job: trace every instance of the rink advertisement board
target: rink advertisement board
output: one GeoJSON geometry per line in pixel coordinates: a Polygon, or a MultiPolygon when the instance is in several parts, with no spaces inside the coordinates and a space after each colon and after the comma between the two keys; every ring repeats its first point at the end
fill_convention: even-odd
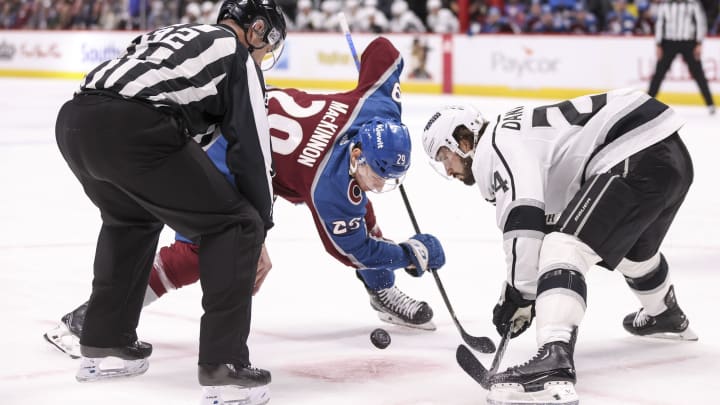
{"type": "Polygon", "coordinates": [[[123,53],[128,44],[137,36],[138,32],[70,31],[53,32],[49,31],[3,31],[0,35],[0,76],[47,77],[83,78],[84,74],[102,62],[115,57],[123,53]]]}
{"type": "MultiPolygon", "coordinates": [[[[446,36],[434,35],[386,34],[403,56],[405,66],[402,78],[403,90],[409,92],[560,98],[621,87],[647,88],[655,63],[655,46],[652,37],[506,35],[446,36]]],[[[128,31],[0,31],[0,77],[54,77],[78,79],[101,62],[121,54],[129,43],[140,33],[128,31]]],[[[344,36],[339,33],[300,33],[290,32],[284,52],[273,69],[265,74],[267,82],[274,86],[312,89],[347,90],[356,86],[357,70],[344,36]]],[[[663,82],[660,96],[671,102],[700,104],[701,100],[697,87],[679,56],[663,82]]],[[[714,95],[720,93],[720,38],[708,38],[703,44],[703,65],[714,95]]],[[[376,35],[355,33],[353,39],[359,55],[376,35]]]]}
{"type": "MultiPolygon", "coordinates": [[[[554,36],[512,35],[480,36],[455,36],[453,40],[453,89],[455,93],[532,96],[536,94],[554,97],[558,94],[585,93],[623,87],[647,88],[655,68],[656,58],[656,46],[652,37],[602,36],[576,36],[564,35],[554,36]],[[477,50],[473,52],[464,52],[468,49],[477,50]]],[[[702,102],[697,88],[679,54],[661,86],[661,93],[671,93],[676,99],[688,96],[697,102],[702,102]]],[[[713,94],[720,94],[720,38],[709,38],[703,42],[702,63],[713,94]]]]}
{"type": "MultiPolygon", "coordinates": [[[[357,69],[344,35],[331,33],[317,34],[303,34],[289,33],[283,53],[273,69],[266,73],[267,82],[282,87],[337,88],[348,89],[354,87],[357,81],[357,69]]],[[[441,91],[441,83],[443,79],[441,44],[441,36],[413,35],[398,35],[386,36],[403,56],[404,66],[402,78],[402,86],[405,91],[425,92],[436,93],[441,91]]],[[[353,36],[353,42],[359,58],[367,45],[377,36],[357,34],[353,36]]]]}

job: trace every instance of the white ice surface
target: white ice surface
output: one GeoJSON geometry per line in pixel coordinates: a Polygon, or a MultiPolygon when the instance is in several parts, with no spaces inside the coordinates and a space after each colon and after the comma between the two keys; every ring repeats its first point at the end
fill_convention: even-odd
{"type": "MultiPolygon", "coordinates": [[[[73,378],[79,363],[61,355],[41,337],[63,315],[88,298],[99,216],[60,156],[53,137],[56,112],[78,84],[72,81],[0,79],[0,301],[2,310],[0,404],[197,404],[201,395],[196,376],[198,324],[201,313],[199,284],[166,295],[143,312],[138,333],[155,346],[149,370],[144,376],[108,382],[80,384],[73,378]]],[[[253,364],[273,371],[272,404],[416,404],[483,404],[486,393],[455,364],[454,351],[461,340],[431,276],[416,280],[399,271],[396,284],[410,295],[428,301],[434,307],[437,332],[411,332],[380,323],[368,303],[368,296],[352,272],[325,254],[306,208],[279,201],[276,205],[276,225],[266,241],[275,266],[254,302],[253,325],[249,342],[253,364]],[[369,333],[378,326],[390,332],[393,343],[381,351],[370,345],[369,333]]],[[[720,199],[717,176],[720,117],[709,117],[703,107],[676,107],[687,123],[682,133],[695,162],[695,183],[664,244],[679,302],[701,339],[697,343],[654,341],[631,337],[622,330],[621,317],[640,306],[619,274],[596,269],[588,274],[588,308],[576,348],[577,388],[582,404],[636,404],[641,405],[717,403],[717,384],[720,377],[720,327],[717,320],[720,249],[720,199]]],[[[447,252],[447,264],[439,273],[460,321],[469,333],[497,338],[490,317],[504,274],[500,232],[494,226],[494,208],[483,201],[477,189],[441,179],[428,164],[419,140],[424,123],[437,107],[463,99],[474,102],[488,117],[522,103],[542,103],[537,100],[404,95],[404,119],[414,137],[413,167],[404,183],[421,229],[439,236],[447,252]]],[[[380,226],[386,236],[400,241],[414,233],[399,192],[373,197],[380,226]]],[[[525,361],[536,352],[533,329],[511,342],[503,365],[525,361]]],[[[172,232],[163,232],[161,243],[171,242],[172,232]]],[[[478,355],[488,365],[493,355],[478,355]]]]}

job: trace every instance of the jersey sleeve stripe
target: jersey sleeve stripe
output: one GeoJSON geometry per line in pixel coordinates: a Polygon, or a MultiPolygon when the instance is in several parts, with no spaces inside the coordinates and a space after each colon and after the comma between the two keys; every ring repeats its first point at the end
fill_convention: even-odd
{"type": "Polygon", "coordinates": [[[510,180],[511,188],[511,195],[513,202],[516,198],[515,191],[515,187],[514,178],[510,167],[502,153],[497,145],[496,140],[497,128],[499,124],[501,119],[501,115],[498,115],[495,126],[494,125],[492,136],[492,145],[495,152],[502,163],[509,176],[510,180]]]}
{"type": "Polygon", "coordinates": [[[536,231],[544,233],[546,222],[544,209],[536,205],[527,205],[523,204],[511,208],[503,225],[503,231],[504,233],[521,230],[536,231]]]}
{"type": "Polygon", "coordinates": [[[605,144],[607,144],[614,141],[625,134],[643,125],[652,121],[669,108],[669,107],[653,98],[650,98],[637,108],[624,116],[614,124],[608,132],[605,139],[605,144]]]}

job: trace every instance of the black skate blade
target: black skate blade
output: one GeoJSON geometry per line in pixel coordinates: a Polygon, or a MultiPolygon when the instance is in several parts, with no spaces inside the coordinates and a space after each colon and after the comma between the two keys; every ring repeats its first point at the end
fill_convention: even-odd
{"type": "Polygon", "coordinates": [[[471,351],[466,346],[461,344],[457,347],[456,354],[456,360],[462,369],[479,384],[487,391],[490,387],[488,380],[488,371],[471,351]]]}

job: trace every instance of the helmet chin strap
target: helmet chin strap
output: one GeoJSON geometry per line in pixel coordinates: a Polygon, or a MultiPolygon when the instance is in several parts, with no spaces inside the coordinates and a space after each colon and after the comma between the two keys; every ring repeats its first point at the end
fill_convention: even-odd
{"type": "Polygon", "coordinates": [[[471,151],[472,153],[477,146],[481,137],[484,133],[489,124],[489,121],[484,120],[476,136],[474,137],[473,148],[471,151]]]}
{"type": "Polygon", "coordinates": [[[248,32],[246,31],[244,32],[245,42],[247,43],[247,47],[248,53],[252,54],[255,50],[260,49],[255,47],[251,44],[251,43],[248,37],[248,32]]]}
{"type": "Polygon", "coordinates": [[[265,44],[264,43],[262,47],[256,47],[253,45],[248,37],[248,32],[251,30],[262,37],[265,34],[259,30],[255,28],[255,24],[257,24],[259,20],[255,20],[248,28],[244,33],[245,39],[246,44],[247,42],[247,46],[248,52],[252,54],[255,50],[260,49],[265,46],[267,45],[265,44]]]}

